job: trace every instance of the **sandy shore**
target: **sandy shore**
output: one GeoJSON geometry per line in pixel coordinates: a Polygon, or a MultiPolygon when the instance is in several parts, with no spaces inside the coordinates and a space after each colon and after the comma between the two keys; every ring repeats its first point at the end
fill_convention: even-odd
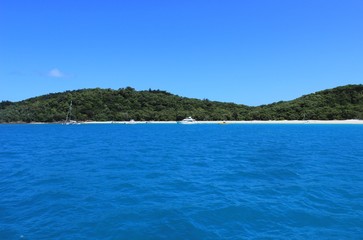
{"type": "MultiPolygon", "coordinates": [[[[262,121],[258,120],[250,121],[196,121],[191,123],[181,125],[205,124],[221,124],[219,125],[228,124],[354,124],[363,125],[363,120],[352,119],[350,120],[278,120],[262,121]]],[[[130,125],[139,124],[178,124],[178,121],[87,121],[83,122],[78,122],[74,125],[79,125],[106,124],[126,124],[130,125]]],[[[29,123],[21,122],[15,122],[11,123],[0,123],[1,124],[65,124],[61,122],[55,122],[51,123],[45,122],[33,122],[29,123]]]]}
{"type": "MultiPolygon", "coordinates": [[[[357,120],[354,119],[350,120],[292,120],[270,121],[216,121],[197,121],[193,123],[186,124],[184,125],[197,124],[363,124],[363,120],[357,120]]],[[[87,122],[82,122],[79,124],[131,124],[129,125],[136,124],[177,124],[177,122],[175,121],[136,121],[132,122],[126,121],[106,121],[102,122],[96,121],[89,121],[87,122]]]]}

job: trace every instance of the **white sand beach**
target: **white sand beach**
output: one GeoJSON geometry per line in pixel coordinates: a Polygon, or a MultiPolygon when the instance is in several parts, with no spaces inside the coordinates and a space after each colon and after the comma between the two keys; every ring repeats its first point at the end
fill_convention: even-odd
{"type": "MultiPolygon", "coordinates": [[[[353,119],[349,120],[278,120],[262,121],[258,120],[250,121],[196,121],[190,124],[222,124],[220,125],[227,124],[363,124],[363,120],[353,119]]],[[[86,122],[80,122],[80,124],[131,124],[129,125],[136,124],[177,124],[177,121],[131,121],[133,122],[127,121],[88,121],[86,122]]]]}

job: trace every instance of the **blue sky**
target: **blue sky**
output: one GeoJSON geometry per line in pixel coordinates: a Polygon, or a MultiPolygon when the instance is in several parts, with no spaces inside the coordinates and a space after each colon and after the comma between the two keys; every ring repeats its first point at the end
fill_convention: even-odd
{"type": "Polygon", "coordinates": [[[0,100],[17,101],[44,94],[68,90],[99,87],[116,89],[128,86],[141,90],[150,89],[162,89],[182,96],[239,103],[249,105],[258,105],[283,100],[290,100],[305,94],[342,85],[363,83],[363,0],[208,0],[131,0],[127,1],[61,0],[44,1],[40,0],[0,0],[0,100]]]}

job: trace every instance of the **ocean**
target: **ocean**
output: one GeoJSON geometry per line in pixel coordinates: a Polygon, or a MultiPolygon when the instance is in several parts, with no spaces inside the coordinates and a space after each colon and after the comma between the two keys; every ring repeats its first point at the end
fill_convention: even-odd
{"type": "Polygon", "coordinates": [[[237,124],[213,125],[142,124],[126,125],[115,124],[99,125],[65,125],[47,124],[39,125],[16,124],[12,125],[0,125],[0,239],[143,239],[363,239],[363,125],[325,125],[303,124],[291,125],[269,124],[249,125],[237,124]]]}

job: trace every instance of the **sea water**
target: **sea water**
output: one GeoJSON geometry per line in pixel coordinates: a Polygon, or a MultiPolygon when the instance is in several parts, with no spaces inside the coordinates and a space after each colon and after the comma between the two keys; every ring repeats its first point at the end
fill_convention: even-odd
{"type": "Polygon", "coordinates": [[[363,239],[363,125],[358,125],[198,125],[137,124],[131,125],[0,125],[0,239],[363,239]]]}

